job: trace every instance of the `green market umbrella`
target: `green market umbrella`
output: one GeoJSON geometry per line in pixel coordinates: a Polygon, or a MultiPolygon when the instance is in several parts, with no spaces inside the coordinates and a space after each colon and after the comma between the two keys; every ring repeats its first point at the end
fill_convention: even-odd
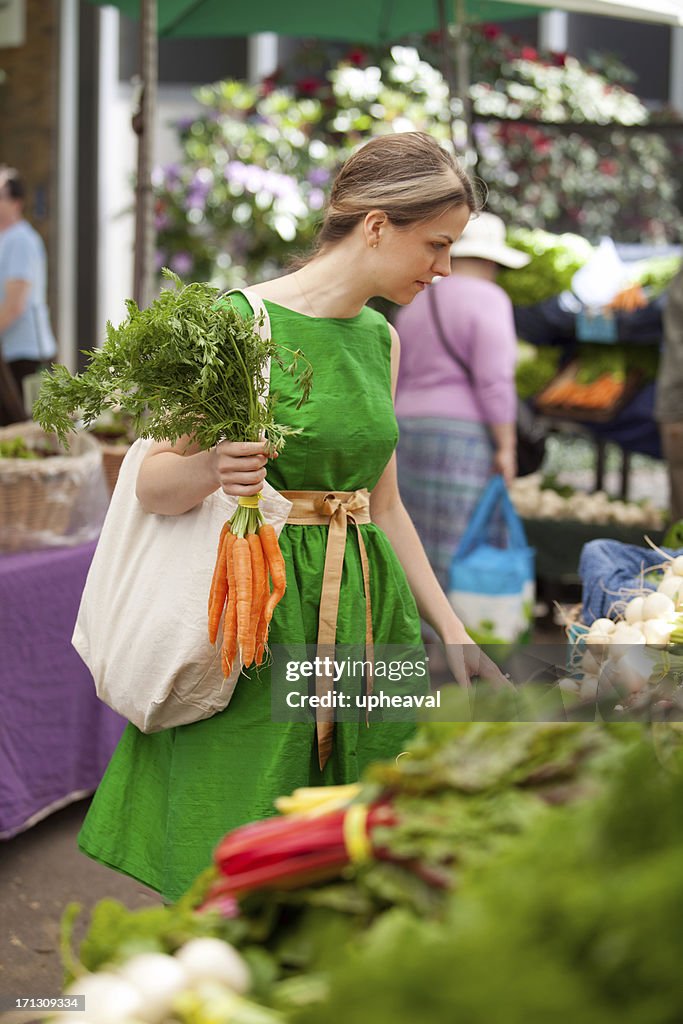
{"type": "MultiPolygon", "coordinates": [[[[369,43],[392,41],[410,33],[423,33],[438,29],[440,25],[439,5],[427,0],[348,0],[340,4],[322,3],[317,0],[256,0],[251,4],[226,0],[157,0],[158,16],[158,35],[165,37],[203,37],[247,35],[265,31],[294,36],[309,36],[369,43]]],[[[558,0],[554,3],[541,0],[465,0],[461,17],[475,23],[491,22],[533,15],[552,8],[570,12],[594,14],[683,25],[683,4],[678,0],[558,0]]],[[[114,5],[130,17],[139,17],[141,0],[114,0],[114,5]]],[[[456,20],[458,13],[454,7],[452,20],[456,20]]],[[[106,0],[90,0],[100,4],[106,0]]]]}
{"type": "MultiPolygon", "coordinates": [[[[452,78],[453,62],[444,50],[444,71],[453,93],[460,96],[465,112],[465,121],[469,126],[467,95],[469,88],[469,56],[466,33],[467,23],[485,23],[533,15],[552,9],[683,26],[683,0],[557,0],[550,4],[541,0],[396,0],[348,0],[343,4],[325,4],[318,0],[256,0],[251,4],[229,0],[89,0],[94,4],[115,6],[124,14],[141,19],[141,79],[143,84],[140,108],[133,125],[139,136],[136,201],[134,294],[139,304],[144,306],[151,294],[154,237],[151,175],[153,159],[152,134],[149,128],[155,120],[157,73],[157,37],[220,37],[272,32],[284,35],[346,40],[361,43],[387,43],[412,33],[443,30],[449,21],[456,26],[457,80],[452,78]]],[[[448,46],[446,32],[442,32],[444,47],[448,46]]]]}

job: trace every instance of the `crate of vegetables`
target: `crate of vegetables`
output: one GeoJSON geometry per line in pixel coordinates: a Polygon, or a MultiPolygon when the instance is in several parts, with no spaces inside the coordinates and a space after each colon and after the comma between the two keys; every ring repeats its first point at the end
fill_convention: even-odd
{"type": "Polygon", "coordinates": [[[36,423],[29,421],[0,429],[0,554],[69,543],[88,539],[95,534],[101,522],[102,458],[97,442],[86,433],[76,433],[68,452],[54,435],[46,432],[36,423]],[[93,529],[82,530],[84,514],[93,529]],[[84,496],[83,507],[76,507],[84,496]]]}
{"type": "Polygon", "coordinates": [[[562,681],[561,689],[585,699],[599,698],[612,702],[622,710],[651,700],[662,709],[683,712],[683,554],[671,555],[654,546],[664,557],[664,562],[642,571],[637,586],[627,585],[615,592],[607,591],[614,599],[604,614],[588,623],[582,621],[583,609],[579,607],[567,617],[566,628],[569,645],[568,677],[562,681]]]}
{"type": "Polygon", "coordinates": [[[578,360],[567,365],[536,398],[537,409],[545,415],[587,422],[608,422],[624,407],[643,385],[643,375],[640,370],[616,368],[612,370],[606,369],[594,378],[588,376],[578,360]]]}

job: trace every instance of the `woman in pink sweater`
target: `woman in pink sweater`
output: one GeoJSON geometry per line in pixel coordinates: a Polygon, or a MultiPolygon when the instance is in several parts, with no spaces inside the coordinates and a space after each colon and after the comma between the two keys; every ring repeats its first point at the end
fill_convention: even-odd
{"type": "Polygon", "coordinates": [[[447,589],[450,561],[489,476],[497,471],[509,484],[516,474],[516,397],[515,382],[516,338],[511,301],[495,281],[499,265],[516,269],[529,263],[529,256],[506,246],[503,220],[489,213],[474,215],[460,239],[451,247],[451,276],[428,287],[397,315],[396,327],[403,343],[395,407],[399,421],[398,470],[400,492],[443,589],[447,589]]]}

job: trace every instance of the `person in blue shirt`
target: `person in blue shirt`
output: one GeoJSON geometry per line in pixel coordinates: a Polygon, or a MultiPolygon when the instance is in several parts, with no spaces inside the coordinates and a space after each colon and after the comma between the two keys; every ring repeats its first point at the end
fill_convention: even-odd
{"type": "Polygon", "coordinates": [[[43,239],[23,217],[25,190],[18,171],[0,165],[0,349],[5,371],[3,375],[4,385],[0,394],[0,423],[7,424],[22,418],[21,388],[23,378],[48,364],[56,355],[57,347],[50,324],[47,306],[47,258],[43,239]]]}

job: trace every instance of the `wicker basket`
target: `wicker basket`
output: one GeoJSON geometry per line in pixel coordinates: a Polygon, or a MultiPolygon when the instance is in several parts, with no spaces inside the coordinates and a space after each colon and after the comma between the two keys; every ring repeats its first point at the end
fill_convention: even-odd
{"type": "Polygon", "coordinates": [[[112,494],[118,478],[120,467],[129,449],[130,445],[126,444],[118,444],[104,443],[99,440],[98,444],[102,453],[103,463],[103,467],[109,493],[112,494]]]}
{"type": "Polygon", "coordinates": [[[21,437],[29,447],[35,447],[48,440],[61,454],[39,459],[0,458],[0,551],[5,553],[66,543],[65,536],[68,532],[73,518],[75,504],[85,484],[101,475],[101,454],[96,441],[85,433],[74,434],[68,453],[51,435],[47,434],[32,420],[0,429],[0,441],[21,437]]]}

